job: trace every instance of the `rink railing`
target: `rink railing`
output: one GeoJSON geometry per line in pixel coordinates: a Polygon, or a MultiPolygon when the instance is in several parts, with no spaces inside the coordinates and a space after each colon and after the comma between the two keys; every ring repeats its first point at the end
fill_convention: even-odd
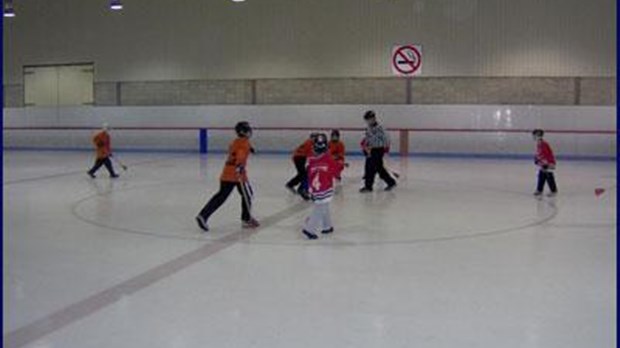
{"type": "MultiPolygon", "coordinates": [[[[185,142],[181,144],[185,150],[192,149],[201,153],[206,153],[210,151],[210,140],[213,134],[218,134],[218,143],[222,143],[224,138],[229,138],[230,134],[223,134],[222,131],[231,131],[232,127],[160,127],[138,126],[125,126],[121,127],[113,127],[112,131],[151,132],[150,145],[159,145],[152,150],[164,150],[167,141],[174,143],[175,135],[169,132],[180,132],[185,134],[176,138],[184,138],[185,142]],[[161,140],[161,145],[157,140],[161,140]]],[[[463,133],[465,138],[469,134],[480,134],[487,137],[494,137],[487,143],[492,144],[506,135],[515,134],[527,135],[531,134],[531,129],[439,128],[386,128],[398,141],[393,143],[393,150],[397,148],[400,155],[407,156],[412,154],[410,144],[411,135],[427,134],[427,142],[435,138],[431,133],[463,133]]],[[[56,137],[61,137],[60,132],[74,132],[65,136],[77,138],[72,141],[67,141],[67,148],[86,148],[90,145],[87,137],[81,132],[98,130],[98,127],[71,126],[59,127],[55,126],[45,127],[40,126],[36,127],[3,127],[5,137],[4,148],[46,148],[45,142],[37,143],[37,137],[31,134],[30,139],[26,137],[18,144],[7,144],[6,138],[7,132],[25,132],[29,131],[38,132],[58,133],[56,137]]],[[[254,127],[256,132],[264,131],[274,138],[271,145],[277,144],[278,148],[282,147],[282,152],[288,152],[297,142],[301,141],[304,133],[314,131],[323,131],[328,132],[334,128],[328,127],[254,127]],[[285,137],[284,133],[291,133],[285,137]]],[[[593,136],[603,136],[610,138],[602,142],[604,147],[613,145],[614,149],[598,157],[615,158],[615,140],[616,130],[595,130],[545,129],[546,134],[553,135],[567,135],[592,137],[593,136]]],[[[365,128],[359,127],[343,127],[338,129],[342,132],[357,132],[356,142],[349,139],[348,147],[356,144],[365,128]]],[[[511,152],[525,152],[521,144],[511,152]]],[[[49,148],[59,148],[54,144],[49,144],[49,148]]],[[[506,147],[510,148],[513,144],[508,143],[506,147]]],[[[602,143],[598,139],[594,143],[602,143]]],[[[532,138],[527,137],[528,142],[532,138]]],[[[577,152],[588,152],[585,150],[577,152]]],[[[498,153],[502,150],[498,148],[498,153]]]]}

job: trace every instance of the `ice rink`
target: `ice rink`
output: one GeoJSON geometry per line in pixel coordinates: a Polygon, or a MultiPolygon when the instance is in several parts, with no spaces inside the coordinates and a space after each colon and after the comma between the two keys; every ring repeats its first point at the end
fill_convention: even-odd
{"type": "Polygon", "coordinates": [[[388,165],[402,175],[395,191],[359,195],[363,158],[352,156],[341,187],[331,206],[336,233],[310,242],[299,231],[312,205],[285,191],[284,184],[295,172],[288,156],[256,154],[248,166],[255,193],[254,213],[263,225],[257,231],[242,230],[239,219],[240,200],[236,192],[210,222],[211,232],[201,235],[193,218],[216,189],[224,158],[220,155],[119,153],[130,169],[113,182],[102,169],[94,181],[84,173],[92,163],[91,152],[4,152],[4,290],[4,340],[7,347],[66,348],[304,347],[547,348],[613,347],[616,343],[616,174],[614,162],[560,161],[556,175],[560,192],[556,198],[533,198],[536,170],[530,160],[391,158],[388,165]],[[595,188],[606,188],[605,194],[596,197],[595,188]]]}

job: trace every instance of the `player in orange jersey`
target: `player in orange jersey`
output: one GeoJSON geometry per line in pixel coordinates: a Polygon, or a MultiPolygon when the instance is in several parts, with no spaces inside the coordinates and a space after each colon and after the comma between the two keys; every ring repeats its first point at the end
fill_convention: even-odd
{"type": "Polygon", "coordinates": [[[204,231],[208,231],[208,220],[213,213],[225,202],[234,188],[236,188],[241,196],[242,206],[241,220],[243,228],[255,228],[259,227],[258,221],[251,216],[251,205],[252,191],[248,181],[246,166],[249,155],[252,151],[252,147],[249,140],[252,135],[252,128],[248,122],[244,121],[239,123],[234,127],[238,137],[230,144],[229,149],[228,157],[220,177],[220,189],[210,200],[204,207],[196,218],[199,227],[204,231]]]}
{"type": "Polygon", "coordinates": [[[102,167],[100,166],[105,166],[109,173],[111,178],[118,178],[118,174],[115,173],[110,157],[112,156],[111,147],[111,139],[108,130],[108,124],[104,122],[102,129],[94,135],[93,139],[93,143],[95,146],[96,154],[96,158],[94,166],[86,173],[92,178],[96,178],[95,173],[102,167]]]}

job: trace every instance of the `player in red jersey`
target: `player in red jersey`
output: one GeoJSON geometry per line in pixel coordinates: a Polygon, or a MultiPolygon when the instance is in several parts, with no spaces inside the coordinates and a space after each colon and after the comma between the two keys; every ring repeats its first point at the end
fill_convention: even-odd
{"type": "Polygon", "coordinates": [[[316,136],[313,144],[314,156],[309,158],[307,168],[309,188],[309,193],[314,203],[314,208],[309,218],[307,218],[302,232],[308,239],[318,239],[316,232],[319,231],[324,234],[332,233],[334,229],[332,225],[329,208],[329,204],[334,194],[334,181],[340,174],[344,167],[343,163],[335,161],[328,150],[329,147],[326,135],[321,133],[316,136]]]}
{"type": "Polygon", "coordinates": [[[545,132],[541,129],[535,129],[532,133],[534,139],[537,143],[537,152],[535,158],[535,164],[540,168],[539,170],[537,188],[534,195],[538,197],[542,195],[546,183],[547,183],[551,191],[548,196],[555,196],[558,192],[553,171],[556,166],[556,162],[554,154],[549,144],[543,138],[545,132]]]}

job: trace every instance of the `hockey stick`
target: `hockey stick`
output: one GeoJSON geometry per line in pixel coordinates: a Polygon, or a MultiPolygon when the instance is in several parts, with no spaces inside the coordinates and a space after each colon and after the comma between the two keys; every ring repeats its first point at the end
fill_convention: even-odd
{"type": "Polygon", "coordinates": [[[393,175],[391,176],[393,176],[397,179],[401,178],[400,177],[400,173],[397,172],[393,170],[388,167],[385,168],[393,175]]]}
{"type": "Polygon", "coordinates": [[[385,160],[384,162],[384,167],[388,173],[392,175],[395,179],[400,179],[400,173],[390,168],[386,162],[385,160]]]}
{"type": "Polygon", "coordinates": [[[114,156],[112,155],[109,156],[125,171],[127,171],[128,167],[124,164],[118,159],[114,156]]]}
{"type": "Polygon", "coordinates": [[[400,177],[400,173],[396,171],[389,167],[390,160],[389,153],[386,154],[388,155],[384,157],[384,166],[387,171],[396,179],[399,179],[400,177]]]}
{"type": "MultiPolygon", "coordinates": [[[[400,177],[400,173],[394,170],[389,167],[389,153],[385,153],[388,155],[383,158],[384,166],[384,167],[395,179],[399,179],[400,177]]],[[[366,148],[363,148],[363,153],[368,157],[370,153],[370,150],[366,148]]]]}

